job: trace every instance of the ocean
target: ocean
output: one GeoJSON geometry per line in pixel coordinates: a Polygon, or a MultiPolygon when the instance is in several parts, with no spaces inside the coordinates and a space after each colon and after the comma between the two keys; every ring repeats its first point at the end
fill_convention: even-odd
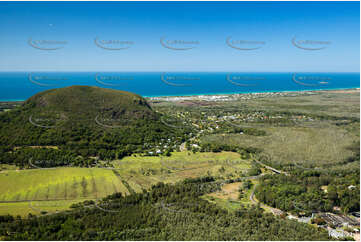
{"type": "Polygon", "coordinates": [[[215,72],[100,72],[0,72],[0,101],[22,101],[41,91],[75,85],[85,85],[102,87],[133,92],[146,97],[171,96],[208,95],[219,94],[252,93],[292,91],[325,90],[356,88],[360,88],[360,73],[277,73],[215,72]]]}

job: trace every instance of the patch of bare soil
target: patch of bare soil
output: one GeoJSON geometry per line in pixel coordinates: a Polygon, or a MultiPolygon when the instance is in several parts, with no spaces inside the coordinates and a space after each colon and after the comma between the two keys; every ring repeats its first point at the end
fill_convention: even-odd
{"type": "Polygon", "coordinates": [[[227,184],[223,186],[221,191],[209,194],[211,196],[222,199],[226,199],[237,200],[239,195],[239,194],[238,190],[242,183],[243,182],[235,182],[237,183],[233,183],[227,184]]]}

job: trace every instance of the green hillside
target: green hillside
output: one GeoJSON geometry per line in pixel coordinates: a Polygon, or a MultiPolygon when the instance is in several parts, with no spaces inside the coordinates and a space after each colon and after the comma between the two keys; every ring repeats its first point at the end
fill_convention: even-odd
{"type": "MultiPolygon", "coordinates": [[[[53,122],[51,126],[56,126],[68,121],[84,122],[88,124],[94,124],[94,120],[98,115],[102,117],[120,121],[130,121],[141,118],[155,118],[155,115],[146,101],[140,96],[136,94],[128,92],[89,86],[72,86],[64,88],[54,89],[39,93],[28,99],[24,104],[23,111],[34,116],[39,115],[48,116],[49,119],[54,117],[53,122]]],[[[40,125],[44,124],[40,120],[40,125]]]]}
{"type": "Polygon", "coordinates": [[[39,93],[30,98],[20,107],[0,115],[0,159],[2,163],[15,164],[21,167],[27,167],[30,159],[37,162],[37,166],[46,167],[70,165],[83,166],[91,166],[94,162],[94,157],[103,160],[111,160],[135,153],[154,151],[156,144],[165,139],[169,140],[168,148],[175,143],[182,143],[185,139],[185,132],[181,129],[176,130],[162,123],[160,115],[154,112],[145,99],[138,95],[128,92],[89,86],[73,86],[64,88],[54,89],[39,93]]]}

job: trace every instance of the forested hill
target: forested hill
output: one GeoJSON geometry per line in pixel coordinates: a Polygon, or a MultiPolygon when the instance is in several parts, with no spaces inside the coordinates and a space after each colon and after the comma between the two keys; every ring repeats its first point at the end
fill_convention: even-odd
{"type": "Polygon", "coordinates": [[[86,86],[72,86],[70,87],[48,90],[37,94],[30,98],[20,107],[0,115],[0,148],[1,160],[5,163],[14,163],[22,167],[27,165],[29,157],[33,157],[39,160],[56,160],[57,164],[50,164],[50,166],[59,165],[88,165],[93,162],[88,157],[96,157],[109,160],[122,157],[135,152],[146,152],[162,139],[168,139],[174,137],[180,137],[179,143],[183,140],[183,130],[174,130],[162,123],[159,115],[153,111],[145,99],[136,94],[117,90],[86,86]]]}
{"type": "Polygon", "coordinates": [[[37,94],[29,98],[23,105],[22,111],[29,112],[34,115],[38,114],[49,114],[49,119],[52,113],[57,120],[67,121],[73,118],[75,119],[73,120],[93,123],[94,118],[100,114],[108,114],[110,118],[116,118],[126,120],[131,120],[135,118],[154,118],[155,115],[148,104],[145,99],[138,95],[133,93],[122,91],[97,87],[87,86],[72,86],[68,87],[48,90],[37,94]]]}

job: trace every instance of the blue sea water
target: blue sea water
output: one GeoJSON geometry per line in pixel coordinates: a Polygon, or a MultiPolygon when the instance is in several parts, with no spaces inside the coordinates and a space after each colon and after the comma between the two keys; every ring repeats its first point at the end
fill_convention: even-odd
{"type": "Polygon", "coordinates": [[[39,92],[50,89],[76,85],[85,85],[122,90],[133,92],[146,97],[165,96],[181,96],[211,94],[257,93],[262,92],[299,91],[314,90],[324,90],[354,88],[360,88],[360,73],[258,73],[194,72],[189,73],[181,72],[171,72],[167,73],[155,72],[50,72],[0,72],[0,101],[15,101],[24,100],[39,92]]]}

